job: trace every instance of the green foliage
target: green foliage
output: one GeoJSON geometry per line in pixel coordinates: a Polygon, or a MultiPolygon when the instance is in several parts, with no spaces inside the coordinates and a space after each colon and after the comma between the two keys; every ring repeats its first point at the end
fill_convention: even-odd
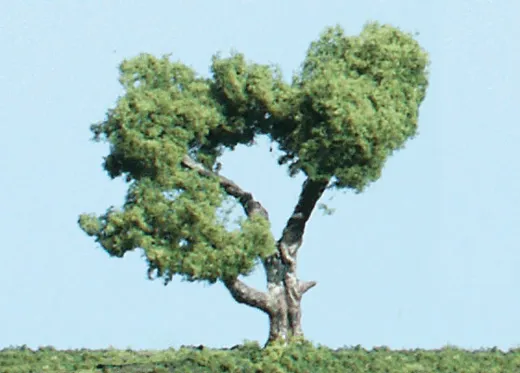
{"type": "Polygon", "coordinates": [[[254,216],[250,219],[240,221],[240,228],[229,233],[217,216],[216,209],[220,204],[222,197],[217,184],[207,185],[206,180],[183,170],[187,179],[192,177],[196,179],[186,183],[186,189],[174,197],[167,195],[148,178],[144,178],[131,184],[123,211],[112,209],[99,218],[92,215],[81,215],[79,224],[87,234],[94,236],[101,245],[110,255],[121,257],[128,251],[139,247],[143,249],[150,268],[149,274],[156,270],[157,277],[164,277],[167,284],[175,274],[183,274],[188,281],[203,280],[213,283],[226,276],[248,275],[254,267],[258,258],[264,258],[272,254],[275,244],[269,229],[269,223],[259,216],[254,216]],[[203,185],[196,185],[200,181],[203,185]]]}
{"type": "Polygon", "coordinates": [[[95,140],[110,143],[110,154],[105,158],[104,167],[111,178],[122,176],[131,185],[122,211],[111,208],[101,216],[82,214],[79,220],[80,227],[91,236],[112,256],[120,257],[130,250],[142,248],[149,264],[149,273],[155,272],[168,283],[176,273],[191,281],[199,280],[213,283],[220,279],[250,274],[259,259],[275,252],[275,242],[267,222],[259,216],[240,222],[240,229],[227,231],[224,219],[216,213],[227,196],[216,176],[208,177],[180,165],[186,153],[212,171],[225,148],[232,149],[239,144],[251,145],[256,135],[266,135],[277,142],[282,153],[278,163],[287,164],[290,176],[302,172],[312,179],[333,179],[332,186],[361,192],[368,184],[378,179],[387,157],[416,134],[418,110],[426,92],[428,56],[411,36],[389,26],[371,23],[356,37],[346,37],[339,27],[329,28],[310,46],[300,72],[293,77],[291,85],[284,81],[278,67],[247,63],[243,55],[236,53],[225,59],[216,54],[212,60],[210,78],[198,77],[192,69],[179,62],[171,62],[168,56],[159,59],[145,53],[120,65],[120,81],[125,91],[103,121],[91,126],[95,140]]]}
{"type": "Polygon", "coordinates": [[[360,347],[332,350],[323,346],[315,347],[310,343],[294,343],[284,347],[279,345],[263,349],[258,344],[248,343],[230,351],[224,351],[205,348],[201,350],[185,348],[178,350],[171,349],[160,351],[109,350],[68,350],[62,351],[49,347],[40,348],[36,351],[23,347],[0,350],[0,372],[5,373],[50,372],[97,372],[142,373],[146,372],[207,373],[235,372],[240,373],[275,372],[284,373],[345,373],[446,373],[517,372],[520,365],[520,350],[511,350],[506,353],[495,348],[477,351],[448,348],[437,350],[409,350],[395,351],[377,348],[368,351],[360,347]]]}
{"type": "Polygon", "coordinates": [[[360,193],[369,183],[378,179],[387,157],[394,151],[403,147],[406,140],[415,135],[417,130],[418,109],[426,94],[428,56],[410,35],[389,26],[374,24],[367,24],[359,37],[347,38],[339,27],[328,29],[309,49],[301,74],[295,81],[299,89],[299,107],[298,126],[282,143],[282,147],[297,154],[298,159],[289,166],[294,170],[302,169],[314,178],[335,176],[335,186],[353,188],[360,193]]]}

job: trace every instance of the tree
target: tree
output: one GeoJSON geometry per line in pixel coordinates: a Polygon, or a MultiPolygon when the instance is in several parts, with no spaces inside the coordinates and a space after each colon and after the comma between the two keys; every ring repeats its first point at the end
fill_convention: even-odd
{"type": "Polygon", "coordinates": [[[428,55],[410,35],[388,25],[367,23],[358,37],[347,37],[339,26],[326,29],[316,41],[312,42],[299,72],[294,75],[290,84],[284,81],[278,67],[248,63],[242,54],[234,53],[229,57],[212,56],[211,78],[200,77],[190,68],[165,56],[159,59],[145,53],[120,64],[120,81],[126,91],[103,121],[91,126],[95,141],[104,140],[110,144],[110,152],[104,162],[104,168],[112,179],[123,175],[130,186],[122,209],[109,208],[104,215],[81,214],[79,226],[112,256],[121,257],[128,251],[141,248],[149,266],[148,277],[164,278],[165,285],[177,274],[189,281],[221,282],[237,302],[259,309],[268,315],[270,323],[269,343],[281,340],[283,344],[295,337],[303,338],[300,303],[303,295],[317,283],[298,279],[296,271],[297,257],[307,222],[325,189],[352,190],[359,193],[379,178],[386,159],[416,134],[419,107],[425,97],[428,81],[428,55]],[[259,135],[265,135],[277,144],[282,154],[277,163],[287,166],[291,178],[301,172],[306,176],[298,201],[279,239],[275,240],[271,233],[268,212],[252,194],[218,172],[219,158],[225,149],[233,149],[239,144],[251,145],[259,135]],[[241,205],[245,213],[236,230],[227,229],[220,209],[227,198],[241,205]],[[256,265],[263,265],[268,283],[266,291],[255,290],[240,280],[238,276],[251,274],[256,265]]]}

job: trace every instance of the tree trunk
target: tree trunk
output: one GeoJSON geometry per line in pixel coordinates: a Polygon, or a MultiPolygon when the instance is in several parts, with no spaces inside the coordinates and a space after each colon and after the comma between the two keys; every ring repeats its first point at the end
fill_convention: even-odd
{"type": "Polygon", "coordinates": [[[292,303],[288,300],[289,294],[295,291],[288,288],[283,287],[277,297],[276,306],[268,312],[269,320],[269,337],[266,345],[268,345],[275,341],[280,341],[285,344],[289,342],[289,340],[295,337],[303,337],[303,332],[301,326],[301,302],[299,301],[292,303]]]}
{"type": "Polygon", "coordinates": [[[307,282],[302,282],[297,279],[295,261],[290,264],[284,264],[278,255],[264,261],[264,266],[266,270],[268,285],[268,302],[267,313],[269,317],[269,336],[266,346],[276,341],[286,344],[293,338],[302,338],[304,337],[301,325],[301,299],[303,294],[312,287],[316,285],[315,281],[307,282]]]}
{"type": "Polygon", "coordinates": [[[253,289],[238,279],[231,279],[223,282],[237,302],[262,310],[269,316],[269,336],[265,346],[269,345],[276,341],[286,345],[294,338],[304,338],[301,323],[301,299],[303,294],[317,284],[313,281],[301,281],[296,278],[296,271],[295,260],[290,264],[283,264],[280,255],[274,255],[263,261],[267,276],[267,291],[264,292],[253,289]]]}

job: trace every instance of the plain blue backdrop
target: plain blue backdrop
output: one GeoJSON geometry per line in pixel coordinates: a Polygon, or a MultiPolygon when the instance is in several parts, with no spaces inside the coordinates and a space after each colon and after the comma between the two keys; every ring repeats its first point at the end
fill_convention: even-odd
{"type": "MultiPolygon", "coordinates": [[[[0,235],[0,348],[25,344],[32,348],[51,344],[57,348],[106,348],[161,349],[188,344],[222,347],[241,343],[245,339],[264,342],[268,332],[268,318],[260,311],[235,303],[222,284],[212,286],[175,280],[168,286],[146,279],[146,265],[138,250],[122,259],[111,258],[76,225],[80,212],[103,213],[110,205],[121,205],[126,189],[122,180],[111,181],[102,169],[102,157],[108,154],[108,145],[91,143],[89,125],[102,119],[122,91],[118,81],[117,64],[144,51],[159,56],[169,53],[206,76],[212,54],[236,49],[253,62],[279,64],[287,79],[299,68],[310,42],[316,39],[326,26],[341,25],[349,35],[357,35],[366,21],[375,20],[418,34],[417,40],[431,54],[430,86],[420,112],[419,135],[388,160],[381,179],[360,195],[327,192],[322,201],[337,211],[330,217],[316,211],[309,222],[299,260],[300,278],[319,282],[303,299],[303,326],[307,339],[333,348],[360,344],[367,348],[383,345],[393,348],[439,348],[448,344],[470,349],[497,346],[503,350],[520,345],[520,255],[518,240],[520,130],[519,126],[520,2],[513,0],[387,0],[347,1],[343,0],[93,1],[3,1],[0,17],[0,235]]],[[[285,169],[278,166],[266,140],[254,148],[240,148],[224,156],[222,173],[250,191],[268,208],[277,239],[296,202],[303,177],[289,178],[285,169]]],[[[265,281],[260,268],[245,282],[263,290],[265,281]]]]}

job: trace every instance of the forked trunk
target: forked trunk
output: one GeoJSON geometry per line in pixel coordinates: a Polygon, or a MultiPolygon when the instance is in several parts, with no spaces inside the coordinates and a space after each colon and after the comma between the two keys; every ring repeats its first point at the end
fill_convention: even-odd
{"type": "MultiPolygon", "coordinates": [[[[314,180],[308,177],[303,184],[297,204],[282,233],[282,237],[277,243],[277,252],[262,260],[266,273],[268,292],[259,291],[248,286],[236,277],[232,279],[224,275],[221,280],[237,302],[256,308],[268,314],[270,322],[270,330],[268,344],[277,340],[288,342],[293,338],[304,338],[301,326],[301,298],[304,293],[317,284],[313,281],[299,281],[296,276],[297,252],[301,245],[306,224],[317,202],[329,184],[330,178],[318,179],[314,180]]],[[[261,216],[269,222],[269,216],[266,209],[259,202],[254,199],[252,194],[244,190],[232,181],[207,169],[188,155],[185,155],[182,161],[183,166],[196,171],[203,176],[209,176],[218,177],[221,186],[229,196],[235,197],[242,206],[248,218],[256,214],[261,216]]]]}
{"type": "Polygon", "coordinates": [[[274,256],[264,261],[264,265],[267,272],[267,292],[262,292],[251,288],[238,279],[234,279],[224,282],[234,299],[238,302],[261,310],[267,314],[269,318],[269,336],[265,346],[272,344],[274,342],[280,342],[285,345],[295,339],[303,339],[303,333],[301,325],[301,299],[303,294],[316,285],[315,281],[301,281],[296,278],[294,264],[290,266],[283,265],[278,256],[274,256]]]}

